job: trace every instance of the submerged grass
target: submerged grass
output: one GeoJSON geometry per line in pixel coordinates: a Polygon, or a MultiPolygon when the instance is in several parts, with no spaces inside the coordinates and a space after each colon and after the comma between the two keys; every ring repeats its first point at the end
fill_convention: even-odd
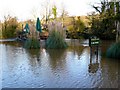
{"type": "Polygon", "coordinates": [[[68,46],[64,39],[64,36],[63,38],[62,34],[55,30],[53,30],[48,38],[46,43],[46,47],[52,49],[58,49],[67,48],[68,46]]]}
{"type": "Polygon", "coordinates": [[[26,41],[24,45],[24,48],[29,49],[39,49],[40,48],[40,44],[39,40],[38,40],[34,38],[30,38],[27,40],[26,41]]]}
{"type": "Polygon", "coordinates": [[[120,42],[118,42],[116,43],[111,45],[108,49],[106,54],[108,58],[111,58],[120,59],[120,42]]]}

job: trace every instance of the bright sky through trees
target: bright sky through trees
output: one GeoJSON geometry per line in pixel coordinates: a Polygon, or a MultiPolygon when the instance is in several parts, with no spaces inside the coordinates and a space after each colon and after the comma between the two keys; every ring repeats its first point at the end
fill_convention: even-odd
{"type": "Polygon", "coordinates": [[[47,1],[49,1],[49,4],[53,5],[53,4],[57,5],[58,11],[60,13],[62,5],[65,7],[66,11],[68,11],[68,12],[70,16],[77,15],[88,15],[86,14],[94,10],[90,5],[90,4],[94,4],[94,2],[98,2],[101,0],[0,0],[0,20],[3,20],[4,15],[8,15],[9,14],[13,16],[15,16],[20,20],[24,20],[33,18],[32,15],[33,14],[34,14],[39,17],[41,18],[41,13],[42,15],[45,10],[44,8],[47,1]]]}

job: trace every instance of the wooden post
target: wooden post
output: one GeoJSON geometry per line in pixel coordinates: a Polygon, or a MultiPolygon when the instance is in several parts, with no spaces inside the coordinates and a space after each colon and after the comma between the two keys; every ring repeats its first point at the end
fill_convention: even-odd
{"type": "Polygon", "coordinates": [[[92,46],[90,46],[90,65],[92,62],[92,46]]]}
{"type": "Polygon", "coordinates": [[[120,26],[119,20],[117,23],[117,27],[116,38],[116,42],[117,42],[120,40],[119,37],[120,39],[119,34],[120,30],[119,32],[120,26]]]}
{"type": "Polygon", "coordinates": [[[40,33],[39,31],[39,35],[40,43],[40,48],[41,46],[41,42],[40,33]]]}
{"type": "Polygon", "coordinates": [[[98,44],[96,47],[96,62],[98,62],[98,44]]]}

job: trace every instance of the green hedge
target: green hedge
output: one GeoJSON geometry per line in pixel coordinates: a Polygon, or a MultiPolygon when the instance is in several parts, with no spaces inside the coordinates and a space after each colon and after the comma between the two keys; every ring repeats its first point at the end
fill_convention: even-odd
{"type": "Polygon", "coordinates": [[[120,59],[120,42],[113,44],[108,48],[107,53],[106,52],[107,57],[111,58],[120,59]]]}

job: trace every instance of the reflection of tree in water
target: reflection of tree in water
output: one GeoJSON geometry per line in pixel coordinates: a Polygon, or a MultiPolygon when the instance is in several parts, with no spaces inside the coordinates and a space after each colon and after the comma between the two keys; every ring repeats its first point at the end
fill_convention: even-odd
{"type": "Polygon", "coordinates": [[[70,51],[74,52],[74,56],[76,53],[78,57],[79,60],[82,53],[82,51],[87,47],[81,46],[71,46],[67,49],[70,51]]]}
{"type": "Polygon", "coordinates": [[[49,59],[49,61],[52,68],[52,69],[56,69],[58,67],[62,67],[62,69],[65,65],[66,51],[66,49],[47,49],[47,52],[49,56],[50,61],[49,59]]]}
{"type": "Polygon", "coordinates": [[[35,66],[39,63],[37,62],[41,62],[40,61],[41,50],[39,49],[29,49],[25,51],[29,54],[28,55],[30,62],[30,63],[33,67],[37,67],[35,66]]]}

